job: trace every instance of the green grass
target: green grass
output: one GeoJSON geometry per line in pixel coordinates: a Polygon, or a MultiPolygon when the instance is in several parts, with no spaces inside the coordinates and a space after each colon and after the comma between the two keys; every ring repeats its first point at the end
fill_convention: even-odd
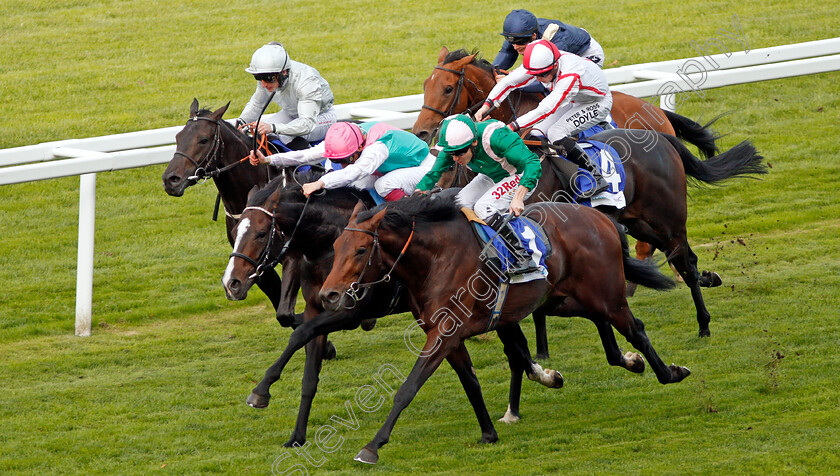
{"type": "MultiPolygon", "coordinates": [[[[331,423],[344,441],[334,454],[310,449],[320,468],[281,446],[294,428],[304,354],[296,356],[272,391],[271,407],[256,412],[243,401],[287,340],[289,331],[277,326],[266,298],[256,289],[243,303],[226,301],[219,281],[229,253],[223,224],[210,221],[215,191],[211,184],[190,188],[183,198],[167,197],[161,186],[162,166],[98,174],[92,338],[73,338],[78,200],[77,177],[0,187],[0,444],[0,474],[207,474],[270,474],[275,460],[278,474],[300,462],[310,473],[335,472],[545,474],[791,474],[840,472],[835,442],[840,440],[840,396],[833,371],[840,337],[837,312],[840,283],[840,207],[835,186],[839,170],[837,72],[819,75],[708,90],[703,99],[693,94],[678,112],[701,121],[729,111],[718,123],[724,149],[750,138],[773,167],[761,181],[737,180],[725,187],[691,191],[688,233],[702,268],[721,273],[725,286],[703,292],[712,317],[712,338],[697,339],[693,305],[685,287],[664,294],[642,289],[630,302],[663,359],[690,367],[693,375],[678,385],[660,386],[650,371],[638,376],[607,365],[593,325],[580,319],[550,320],[551,367],[561,370],[568,382],[560,391],[525,383],[520,424],[497,424],[500,442],[478,446],[479,429],[456,375],[445,365],[432,377],[399,420],[377,468],[361,467],[350,459],[375,434],[391,406],[390,398],[375,412],[355,411],[360,428],[353,430],[331,421],[331,415],[347,419],[346,404],[384,363],[408,373],[415,359],[402,342],[409,316],[386,318],[372,331],[333,334],[339,358],[324,365],[307,435],[314,445],[316,430],[331,423]]],[[[293,57],[316,67],[329,80],[339,103],[419,93],[441,47],[478,49],[490,60],[499,47],[498,29],[513,4],[393,2],[232,2],[82,1],[14,3],[0,0],[0,88],[5,109],[0,121],[0,148],[183,124],[193,97],[211,108],[232,101],[228,118],[237,115],[253,91],[253,82],[243,70],[253,50],[268,40],[283,40],[293,57]]],[[[588,28],[605,48],[609,66],[693,56],[691,40],[701,44],[731,27],[735,14],[752,49],[834,37],[837,2],[620,2],[602,6],[532,2],[528,9],[588,28]]],[[[508,370],[497,338],[469,340],[468,344],[491,416],[500,417],[506,407],[508,370]]],[[[525,335],[533,336],[531,320],[525,320],[525,335]]]]}

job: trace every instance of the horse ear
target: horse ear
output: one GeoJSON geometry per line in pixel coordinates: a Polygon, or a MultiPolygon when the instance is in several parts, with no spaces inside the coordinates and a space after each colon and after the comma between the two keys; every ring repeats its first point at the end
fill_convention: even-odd
{"type": "Polygon", "coordinates": [[[384,218],[387,212],[387,208],[383,208],[382,210],[374,215],[371,220],[367,221],[372,225],[373,230],[379,227],[380,223],[384,218]]]}
{"type": "Polygon", "coordinates": [[[463,68],[467,65],[473,62],[477,54],[478,53],[473,54],[465,57],[459,60],[452,63],[452,68],[458,70],[463,68]]]}
{"type": "Polygon", "coordinates": [[[190,107],[190,116],[191,118],[196,116],[198,112],[199,108],[199,103],[197,99],[198,98],[194,98],[192,103],[190,107]]]}
{"type": "Polygon", "coordinates": [[[438,65],[442,65],[446,57],[449,53],[449,49],[444,46],[440,51],[439,53],[438,60],[438,65]]]}
{"type": "Polygon", "coordinates": [[[256,185],[252,187],[249,192],[248,192],[246,201],[250,201],[251,198],[253,194],[255,194],[258,190],[258,185],[257,187],[256,185]]]}
{"type": "Polygon", "coordinates": [[[220,120],[224,115],[230,104],[230,102],[229,101],[226,105],[218,109],[211,114],[210,117],[215,120],[220,120]]]}
{"type": "Polygon", "coordinates": [[[357,203],[353,210],[349,221],[350,223],[354,223],[357,215],[365,208],[363,203],[360,199],[357,203]]]}

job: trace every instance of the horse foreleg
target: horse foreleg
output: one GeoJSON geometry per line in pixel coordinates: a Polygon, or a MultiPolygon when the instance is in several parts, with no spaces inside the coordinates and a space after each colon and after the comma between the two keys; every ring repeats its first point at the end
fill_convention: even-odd
{"type": "Polygon", "coordinates": [[[283,446],[290,447],[297,445],[303,445],[306,438],[306,432],[313,399],[316,394],[324,351],[326,344],[326,334],[318,337],[306,344],[306,357],[302,381],[301,396],[301,401],[295,427],[290,438],[283,446]]]}
{"type": "Polygon", "coordinates": [[[498,441],[498,436],[488,413],[485,402],[483,398],[480,385],[478,380],[468,352],[462,341],[460,346],[446,358],[456,372],[472,406],[479,423],[482,434],[480,442],[485,443],[492,443],[498,441]]]}
{"type": "Polygon", "coordinates": [[[255,282],[260,289],[270,300],[275,310],[278,310],[282,301],[282,288],[285,283],[274,269],[267,269],[255,282]]]}
{"type": "Polygon", "coordinates": [[[353,313],[324,311],[312,319],[304,322],[291,333],[288,344],[278,359],[266,370],[264,378],[253,390],[246,403],[255,408],[264,408],[268,406],[270,398],[270,386],[280,378],[285,366],[296,352],[315,338],[335,331],[352,329],[359,326],[359,317],[353,313]]]}
{"type": "Polygon", "coordinates": [[[355,460],[363,463],[374,464],[378,461],[378,449],[388,443],[389,437],[400,414],[411,402],[427,379],[433,374],[444,358],[461,344],[460,338],[456,336],[444,337],[434,328],[428,332],[426,342],[420,356],[406,379],[394,395],[394,404],[384,424],[369,443],[355,456],[355,460]]]}
{"type": "Polygon", "coordinates": [[[280,287],[280,295],[278,304],[276,307],[276,319],[282,326],[287,327],[291,326],[296,323],[295,308],[297,296],[300,288],[300,276],[298,258],[294,256],[286,255],[282,261],[282,284],[280,287]]]}

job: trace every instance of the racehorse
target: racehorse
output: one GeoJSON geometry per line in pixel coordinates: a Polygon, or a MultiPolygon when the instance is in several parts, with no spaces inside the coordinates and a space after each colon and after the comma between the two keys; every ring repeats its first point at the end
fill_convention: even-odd
{"type": "MultiPolygon", "coordinates": [[[[375,205],[373,199],[367,192],[347,187],[312,195],[309,200],[304,197],[298,184],[294,183],[284,186],[283,177],[277,177],[260,190],[253,189],[249,194],[237,225],[233,230],[235,237],[234,248],[222,280],[227,297],[232,300],[244,300],[249,289],[263,271],[268,271],[276,261],[284,257],[294,257],[299,264],[300,284],[305,305],[301,332],[293,332],[290,343],[301,342],[294,350],[306,345],[306,358],[302,383],[301,402],[295,428],[286,446],[305,443],[308,418],[317,387],[328,332],[353,329],[362,325],[366,330],[372,327],[370,319],[408,310],[399,301],[399,288],[393,283],[384,283],[371,292],[356,309],[324,313],[318,295],[322,283],[332,265],[332,244],[348,221],[354,206],[360,201],[369,206],[375,205]],[[331,326],[316,339],[300,341],[298,337],[311,328],[310,322],[317,317],[327,318],[331,326]]],[[[281,358],[267,370],[263,379],[248,398],[246,403],[256,408],[268,407],[270,397],[269,388],[277,380],[288,359],[281,358]]],[[[298,177],[301,183],[316,179],[314,174],[305,172],[298,177]]],[[[290,358],[293,352],[282,354],[290,358]]]]}
{"type": "MultiPolygon", "coordinates": [[[[317,387],[323,341],[329,332],[354,329],[367,320],[409,311],[403,287],[395,282],[382,281],[358,295],[354,305],[335,311],[324,311],[318,292],[332,265],[334,240],[347,224],[356,205],[361,203],[364,208],[373,207],[373,201],[367,193],[348,187],[329,190],[305,199],[298,185],[282,186],[276,178],[264,188],[251,194],[236,231],[236,244],[223,279],[226,293],[233,300],[244,299],[258,272],[286,252],[301,255],[301,285],[306,304],[303,323],[292,332],[288,345],[247,399],[248,404],[256,408],[268,407],[271,385],[279,379],[287,363],[297,350],[306,346],[301,405],[293,434],[285,446],[302,445],[305,441],[308,416],[317,387]]],[[[550,369],[543,369],[533,361],[526,346],[506,346],[506,353],[517,369],[524,369],[530,379],[552,388],[562,388],[562,375],[550,369]]],[[[506,422],[518,419],[519,399],[522,377],[521,372],[511,378],[511,400],[506,422]]],[[[641,359],[629,361],[637,367],[641,359]]]]}
{"type": "MultiPolygon", "coordinates": [[[[415,135],[430,143],[433,139],[444,117],[470,110],[475,111],[483,102],[496,83],[493,67],[490,63],[462,49],[451,52],[444,46],[439,53],[438,62],[432,73],[424,82],[424,103],[412,130],[415,135]]],[[[714,156],[717,151],[715,134],[708,129],[712,122],[704,126],[676,113],[658,108],[647,101],[616,91],[612,91],[613,101],[611,115],[619,128],[652,130],[676,136],[695,145],[704,157],[714,156]]],[[[497,108],[492,110],[489,117],[507,122],[535,108],[543,96],[536,93],[526,93],[516,90],[497,108]]],[[[442,177],[440,183],[450,186],[463,186],[463,175],[459,178],[459,173],[466,174],[462,167],[455,166],[450,175],[442,177]]],[[[637,258],[644,259],[653,254],[653,249],[647,242],[639,241],[636,245],[637,258]]],[[[635,288],[631,284],[630,293],[635,288]]]]}
{"type": "MultiPolygon", "coordinates": [[[[233,230],[246,204],[247,195],[253,186],[265,186],[271,178],[272,167],[268,165],[254,167],[247,163],[243,164],[242,159],[248,157],[252,147],[252,138],[237,129],[222,119],[230,103],[214,111],[199,108],[199,102],[195,98],[191,105],[189,118],[185,126],[176,136],[176,151],[162,177],[165,190],[170,196],[181,197],[187,187],[197,184],[199,180],[212,177],[224,205],[228,240],[233,247],[234,243],[233,230]]],[[[283,280],[274,269],[266,269],[256,284],[268,296],[277,312],[277,320],[285,326],[291,325],[295,316],[294,309],[299,285],[295,270],[296,266],[290,259],[282,265],[283,280]]]]}
{"type": "MultiPolygon", "coordinates": [[[[453,200],[430,200],[413,196],[363,213],[358,205],[348,225],[336,241],[334,265],[320,292],[321,299],[327,309],[336,310],[348,305],[356,291],[367,284],[366,271],[379,264],[389,269],[386,275],[403,283],[410,297],[409,302],[418,325],[427,334],[423,349],[415,348],[418,360],[394,397],[394,405],[385,422],[373,439],[354,458],[373,465],[378,459],[378,450],[387,442],[397,419],[445,357],[456,371],[478,419],[482,433],[481,442],[495,442],[498,437],[488,414],[464,339],[496,329],[505,333],[513,329],[504,346],[527,345],[517,322],[536,310],[559,316],[582,316],[596,323],[609,363],[641,373],[643,360],[636,354],[622,355],[612,330],[613,326],[647,359],[662,384],[679,382],[691,373],[687,368],[674,365],[666,366],[655,352],[644,330],[644,325],[630,311],[625,295],[625,278],[630,277],[644,284],[662,288],[673,286],[651,263],[630,259],[622,233],[614,222],[598,211],[566,203],[537,203],[526,208],[525,215],[540,223],[547,232],[552,251],[545,258],[547,278],[514,285],[497,314],[493,311],[498,293],[498,271],[482,259],[482,246],[477,239],[469,239],[471,226],[453,200]]],[[[523,373],[516,359],[510,361],[512,375],[523,373]]]]}
{"type": "MultiPolygon", "coordinates": [[[[481,105],[496,83],[493,67],[489,62],[478,57],[477,52],[470,54],[462,49],[451,52],[445,47],[440,51],[437,65],[430,76],[424,81],[424,103],[412,130],[415,135],[430,143],[433,139],[443,119],[448,116],[470,110],[474,111],[481,105]]],[[[709,129],[710,123],[705,126],[673,112],[661,109],[644,100],[616,91],[612,91],[613,99],[611,115],[619,128],[652,130],[676,136],[695,145],[706,158],[713,156],[717,151],[715,134],[709,129]]],[[[488,117],[508,122],[535,108],[542,98],[541,94],[516,92],[521,94],[512,95],[497,108],[492,110],[488,117]]]]}

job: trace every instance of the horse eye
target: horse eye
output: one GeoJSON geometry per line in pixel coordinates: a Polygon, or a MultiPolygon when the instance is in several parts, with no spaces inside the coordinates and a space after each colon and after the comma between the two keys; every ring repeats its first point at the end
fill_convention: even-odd
{"type": "Polygon", "coordinates": [[[267,232],[265,231],[261,231],[257,233],[257,239],[264,239],[267,234],[267,232]]]}
{"type": "Polygon", "coordinates": [[[451,86],[447,86],[445,89],[444,95],[445,94],[451,94],[453,90],[453,87],[451,86]]]}
{"type": "Polygon", "coordinates": [[[198,142],[201,144],[207,144],[209,141],[209,139],[207,138],[203,138],[198,142]]]}
{"type": "Polygon", "coordinates": [[[358,249],[356,254],[357,256],[361,256],[365,254],[367,250],[365,250],[367,249],[363,247],[358,249]]]}

